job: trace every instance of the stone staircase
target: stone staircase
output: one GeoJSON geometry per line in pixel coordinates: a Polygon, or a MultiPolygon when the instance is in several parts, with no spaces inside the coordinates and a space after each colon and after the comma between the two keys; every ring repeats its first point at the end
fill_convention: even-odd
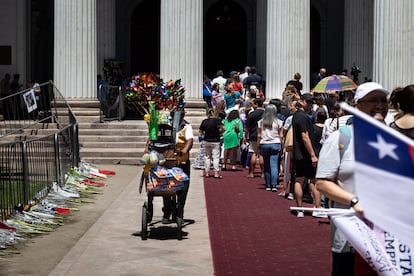
{"type": "MultiPolygon", "coordinates": [[[[91,100],[68,100],[69,104],[76,115],[79,123],[79,133],[80,157],[92,163],[99,164],[130,164],[128,165],[140,164],[140,158],[142,157],[145,145],[148,135],[148,127],[144,120],[105,121],[101,122],[99,106],[99,102],[91,100]]],[[[191,100],[186,102],[186,120],[192,124],[195,138],[193,147],[190,158],[194,159],[197,155],[199,147],[198,136],[198,131],[200,123],[205,117],[205,103],[201,100],[191,100]]]]}

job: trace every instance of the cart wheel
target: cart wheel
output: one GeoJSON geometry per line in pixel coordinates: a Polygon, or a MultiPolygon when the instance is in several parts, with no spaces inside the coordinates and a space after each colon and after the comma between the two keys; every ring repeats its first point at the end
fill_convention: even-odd
{"type": "Polygon", "coordinates": [[[148,207],[147,201],[146,203],[145,201],[142,207],[142,214],[141,237],[142,240],[146,240],[147,238],[148,231],[147,230],[147,219],[148,211],[147,213],[148,207]]]}
{"type": "Polygon", "coordinates": [[[178,240],[182,240],[182,231],[183,219],[181,218],[177,218],[177,228],[178,234],[177,232],[178,236],[178,240]]]}
{"type": "Polygon", "coordinates": [[[150,204],[148,201],[147,208],[147,223],[151,223],[153,216],[153,206],[152,201],[150,204]]]}

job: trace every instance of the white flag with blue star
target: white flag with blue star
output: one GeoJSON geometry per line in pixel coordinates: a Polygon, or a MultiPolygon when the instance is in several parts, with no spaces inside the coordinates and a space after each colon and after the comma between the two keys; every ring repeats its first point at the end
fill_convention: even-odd
{"type": "Polygon", "coordinates": [[[412,248],[414,248],[414,216],[411,214],[414,209],[414,141],[400,133],[360,111],[352,108],[345,107],[355,115],[353,120],[354,130],[355,163],[355,182],[357,195],[360,199],[361,205],[364,210],[364,216],[371,221],[377,226],[394,235],[412,248]]]}

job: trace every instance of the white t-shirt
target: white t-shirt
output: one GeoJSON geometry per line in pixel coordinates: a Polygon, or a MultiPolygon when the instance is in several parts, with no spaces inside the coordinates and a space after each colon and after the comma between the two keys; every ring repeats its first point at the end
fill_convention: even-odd
{"type": "MultiPolygon", "coordinates": [[[[329,179],[333,180],[336,179],[337,184],[343,188],[343,189],[355,194],[354,170],[355,166],[353,134],[353,128],[349,126],[351,139],[342,139],[342,143],[348,142],[344,149],[342,158],[339,150],[340,138],[340,130],[334,131],[328,138],[322,146],[318,159],[318,163],[316,175],[316,179],[329,179]]],[[[346,239],[343,233],[332,223],[331,226],[331,248],[332,252],[340,253],[349,252],[352,246],[346,239]]],[[[350,209],[349,205],[345,205],[334,202],[332,207],[337,208],[350,209]]]]}
{"type": "MultiPolygon", "coordinates": [[[[345,147],[342,158],[341,160],[339,147],[340,131],[334,131],[328,138],[322,146],[318,159],[318,163],[316,177],[317,178],[337,179],[338,185],[351,193],[355,193],[354,177],[355,159],[354,154],[353,133],[353,129],[350,125],[349,127],[351,134],[351,138],[345,140],[348,141],[348,145],[344,145],[345,147]]],[[[350,208],[347,206],[336,204],[335,208],[350,208]]]]}
{"type": "Polygon", "coordinates": [[[262,119],[258,121],[258,126],[261,130],[261,137],[260,144],[268,144],[281,143],[279,133],[279,131],[283,124],[283,121],[277,119],[277,121],[274,121],[272,125],[272,129],[263,128],[263,119],[262,119]]]}
{"type": "Polygon", "coordinates": [[[293,115],[290,115],[290,116],[286,118],[284,123],[283,127],[286,131],[290,129],[289,128],[293,125],[292,124],[293,115]]]}
{"type": "MultiPolygon", "coordinates": [[[[185,132],[185,136],[186,140],[193,139],[194,139],[194,135],[192,125],[190,124],[185,125],[187,126],[185,132]]],[[[177,138],[178,140],[178,137],[177,138]]]]}
{"type": "Polygon", "coordinates": [[[219,92],[223,94],[224,96],[225,91],[224,86],[225,88],[225,84],[227,80],[227,79],[221,76],[219,76],[217,77],[212,80],[212,84],[217,83],[219,84],[219,92]]]}

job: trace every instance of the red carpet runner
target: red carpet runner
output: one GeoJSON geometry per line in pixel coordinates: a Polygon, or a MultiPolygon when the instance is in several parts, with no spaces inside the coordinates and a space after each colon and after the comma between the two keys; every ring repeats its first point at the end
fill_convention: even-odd
{"type": "MultiPolygon", "coordinates": [[[[321,276],[330,274],[331,266],[329,225],[321,222],[327,222],[327,219],[317,219],[310,216],[301,219],[290,213],[289,206],[295,206],[295,202],[279,197],[274,193],[264,190],[264,178],[247,178],[247,170],[241,171],[221,172],[223,179],[205,178],[204,185],[210,236],[215,275],[316,275],[321,276]]],[[[310,205],[303,205],[310,208],[310,205]]]]}

